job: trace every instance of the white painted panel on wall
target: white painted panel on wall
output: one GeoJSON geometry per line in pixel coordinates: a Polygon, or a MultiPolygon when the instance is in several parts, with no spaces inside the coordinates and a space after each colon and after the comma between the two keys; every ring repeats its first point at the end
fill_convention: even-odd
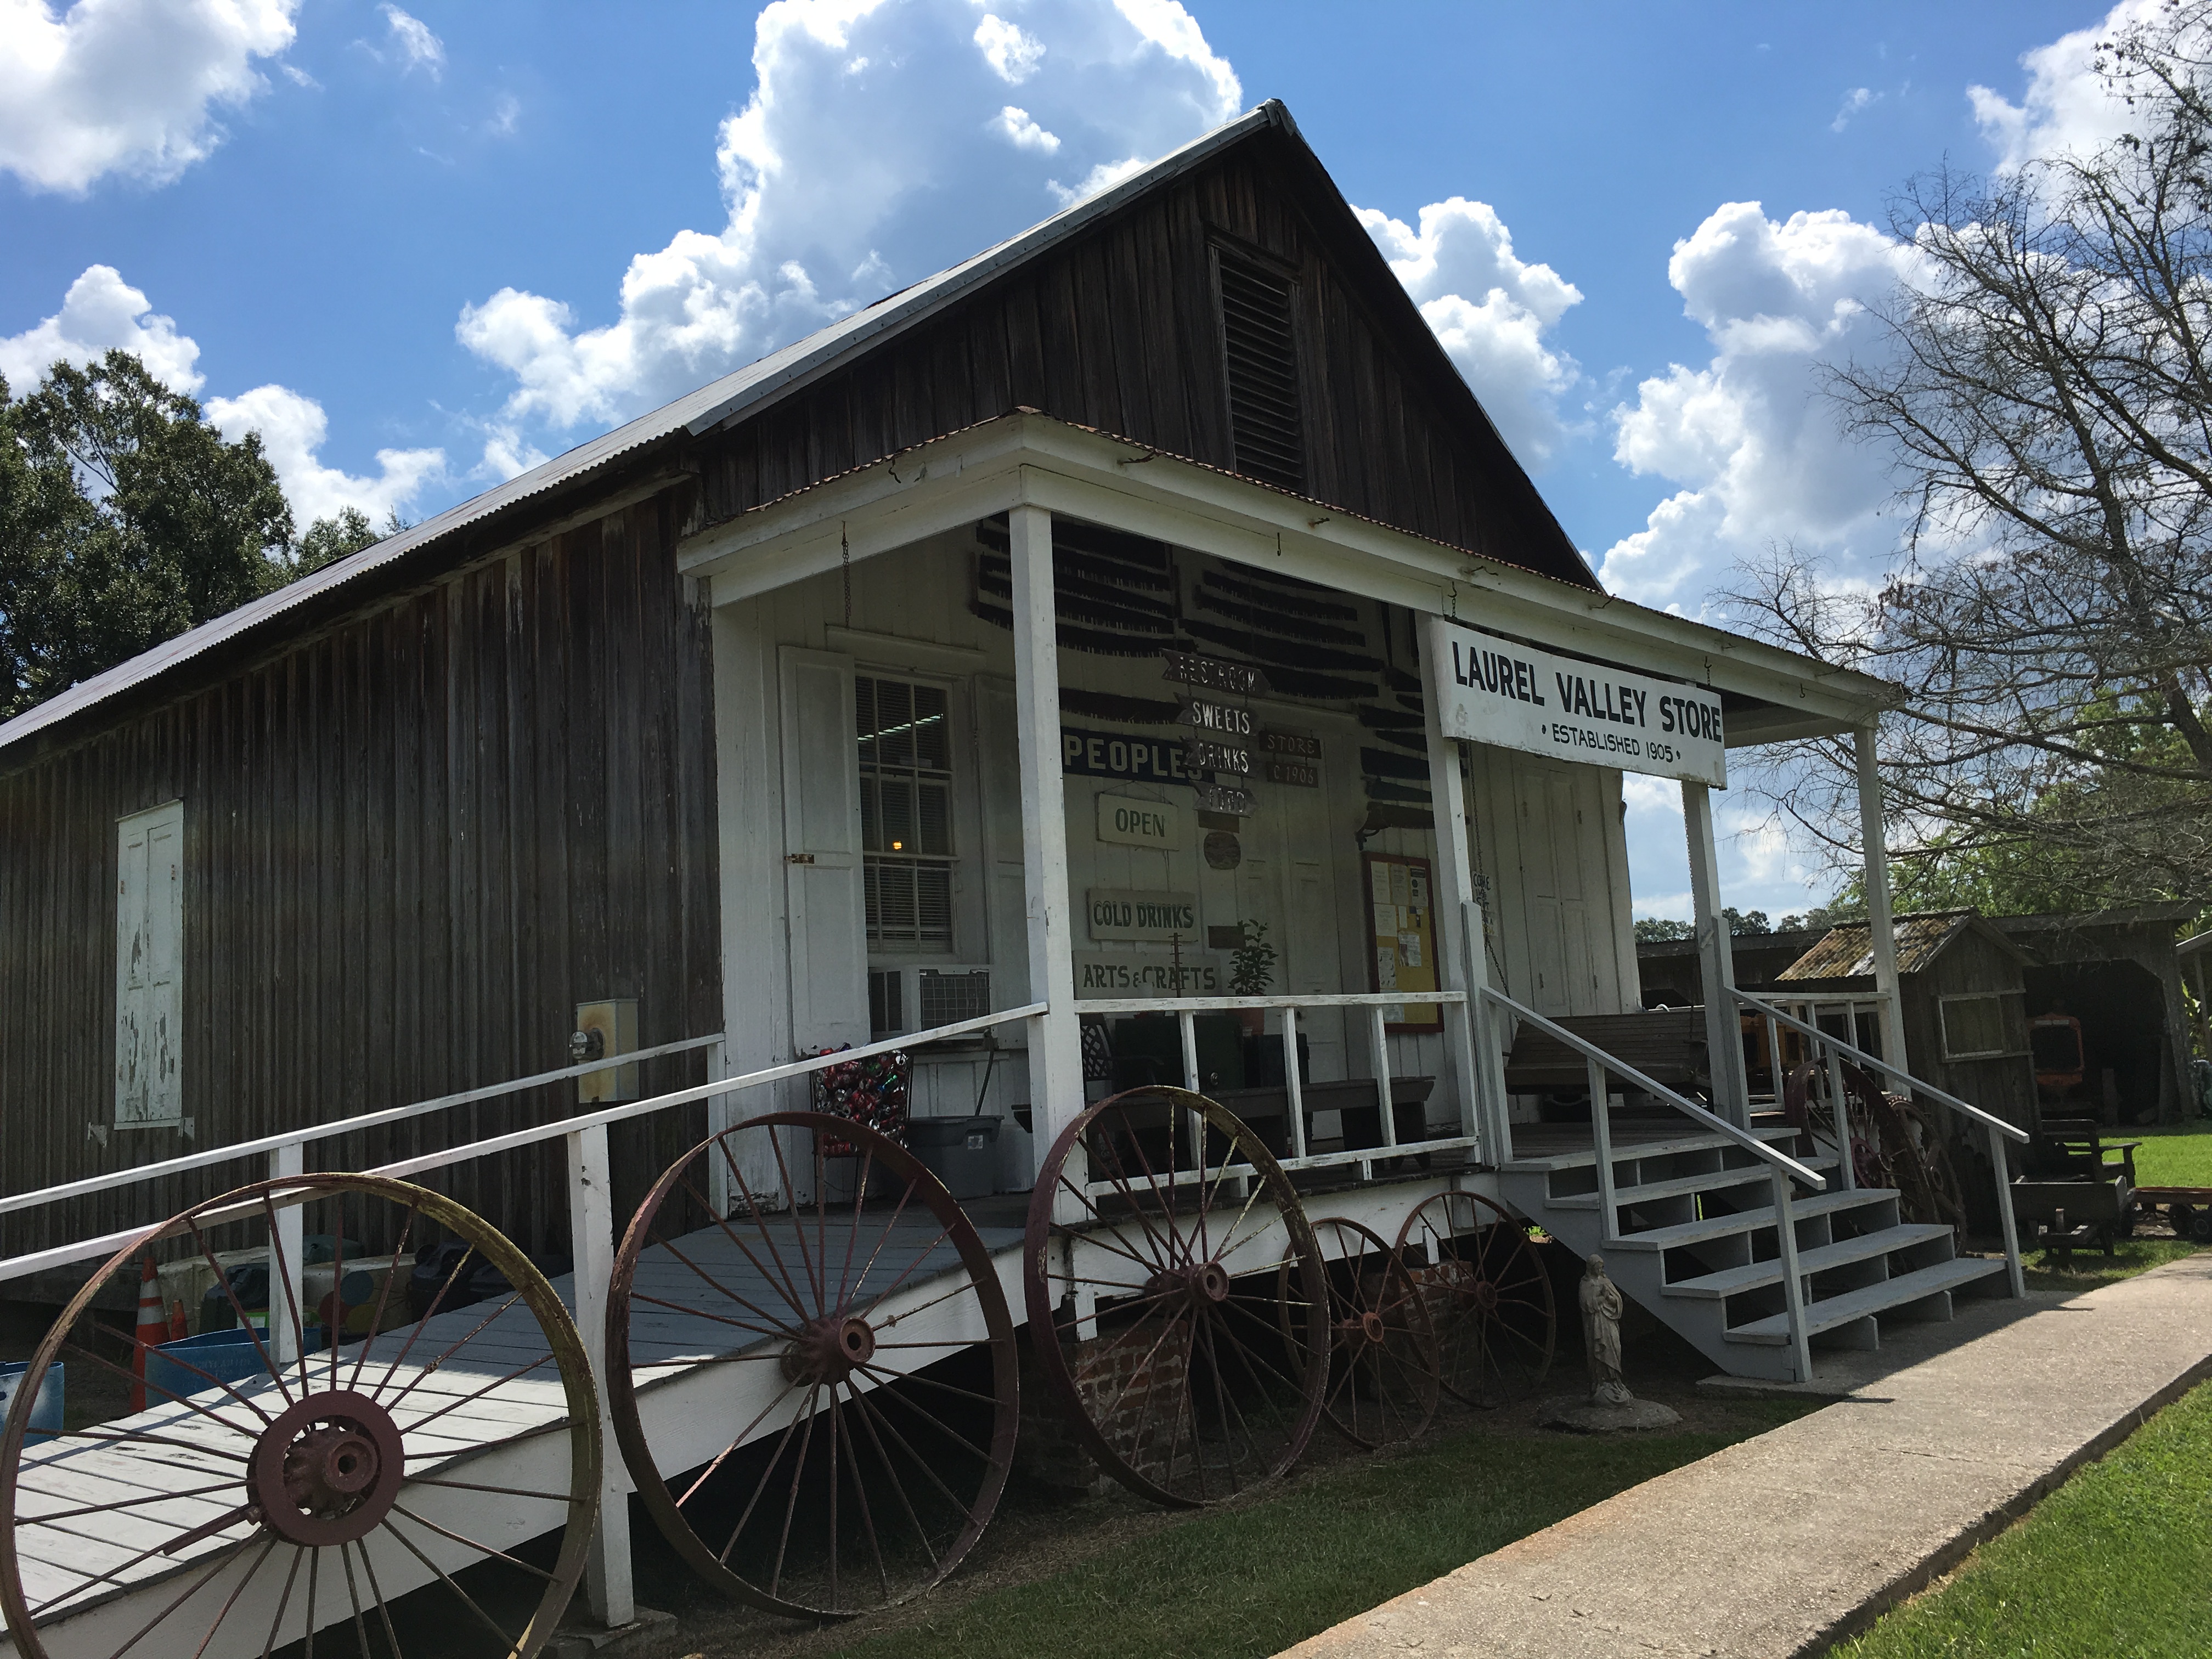
{"type": "Polygon", "coordinates": [[[118,821],[118,935],[115,1121],[118,1127],[173,1124],[181,1119],[182,803],[174,801],[118,821]]]}

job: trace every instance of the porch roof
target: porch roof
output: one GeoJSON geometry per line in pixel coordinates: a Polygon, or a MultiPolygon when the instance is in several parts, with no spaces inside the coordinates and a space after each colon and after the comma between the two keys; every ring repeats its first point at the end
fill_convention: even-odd
{"type": "Polygon", "coordinates": [[[1730,747],[1851,731],[1904,699],[1893,684],[1668,612],[1496,560],[1121,436],[1023,409],[793,491],[684,538],[678,548],[684,574],[709,583],[714,604],[732,602],[907,546],[1024,504],[1425,612],[1452,617],[1535,645],[1718,690],[1728,700],[1730,747]]]}

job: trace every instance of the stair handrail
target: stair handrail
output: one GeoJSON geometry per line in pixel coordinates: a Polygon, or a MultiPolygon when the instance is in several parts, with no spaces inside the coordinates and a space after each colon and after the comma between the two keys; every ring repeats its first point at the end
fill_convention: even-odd
{"type": "Polygon", "coordinates": [[[1484,987],[1484,997],[1559,1040],[1583,1056],[1588,1068],[1594,1146],[1598,1179],[1601,1243],[1608,1248],[1618,1241],[1615,1228],[1619,1209],[1613,1174],[1606,1079],[1608,1073],[1662,1099],[1702,1126],[1754,1154],[1766,1164],[1776,1222],[1778,1268],[1781,1272],[1796,1381],[1812,1381],[1804,1283],[1799,1269],[1792,1180],[1803,1181],[1816,1191],[1826,1191],[1827,1181],[1807,1165],[1771,1146],[1755,1134],[1725,1120],[1493,988],[1484,987]]]}
{"type": "MultiPolygon", "coordinates": [[[[1910,1092],[1922,1093],[1983,1127],[1989,1135],[1989,1153],[1994,1170],[1996,1209],[2000,1220],[2010,1290],[2016,1298],[2027,1294],[2012,1199],[2010,1171],[1999,1138],[2003,1137],[2025,1145],[2032,1139],[2028,1133],[2007,1121],[1956,1097],[1905,1071],[1735,988],[1728,988],[1735,1000],[1770,1021],[1786,1026],[1826,1047],[1832,1060],[1838,1055],[1899,1082],[1910,1092]]],[[[1850,1168],[1850,1150],[1847,1140],[1839,1145],[1838,1152],[1844,1169],[1850,1168]]]]}
{"type": "Polygon", "coordinates": [[[1826,1045],[1847,1060],[1879,1073],[2017,1142],[2026,1144],[2032,1139],[2028,1132],[1998,1116],[1951,1095],[1910,1073],[1881,1060],[1827,1031],[1822,1030],[1741,989],[1729,988],[1734,999],[1761,1015],[1826,1045]]]}
{"type": "Polygon", "coordinates": [[[1827,1182],[1818,1172],[1759,1138],[1638,1071],[1584,1038],[1528,1008],[1494,988],[1485,988],[1484,995],[1515,1015],[1544,1030],[1613,1074],[1646,1091],[1658,1097],[1711,1130],[1727,1138],[1794,1179],[1807,1183],[1816,1191],[1826,1190],[1827,1182]]]}

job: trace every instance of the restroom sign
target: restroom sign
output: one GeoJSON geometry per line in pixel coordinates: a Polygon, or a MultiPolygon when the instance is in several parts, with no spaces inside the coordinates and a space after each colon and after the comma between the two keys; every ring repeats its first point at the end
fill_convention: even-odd
{"type": "Polygon", "coordinates": [[[1626,669],[1562,657],[1432,615],[1423,636],[1431,690],[1443,735],[1570,760],[1726,786],[1725,734],[1721,699],[1716,691],[1626,669]]]}

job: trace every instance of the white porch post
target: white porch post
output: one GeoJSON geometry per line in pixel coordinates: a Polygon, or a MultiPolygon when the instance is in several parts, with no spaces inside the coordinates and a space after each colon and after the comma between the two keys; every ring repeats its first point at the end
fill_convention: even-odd
{"type": "Polygon", "coordinates": [[[1692,892],[1693,919],[1699,951],[1712,1085],[1718,1113],[1743,1128],[1749,1126],[1748,1081],[1745,1072],[1737,1009],[1730,994],[1734,988],[1731,942],[1728,922],[1722,913],[1718,885],[1717,853],[1709,787],[1705,782],[1685,780],[1681,788],[1692,892]]]}
{"type": "Polygon", "coordinates": [[[1911,1069],[1905,1047],[1882,803],[1876,750],[1878,725],[1871,723],[1855,731],[1854,742],[1863,846],[1863,877],[1875,987],[1881,994],[1882,1058],[1902,1069],[1911,1069]]]}
{"type": "Polygon", "coordinates": [[[1048,1002],[1048,1012],[1028,1021],[1028,1066],[1035,1151],[1039,1167],[1061,1130],[1083,1108],[1080,1033],[1073,1003],[1071,915],[1061,757],[1051,514],[1044,508],[1023,504],[1011,508],[1009,526],[1015,639],[1017,719],[1024,828],[1023,840],[1030,1000],[1048,1002]]]}
{"type": "Polygon", "coordinates": [[[615,1440],[605,1377],[608,1296],[615,1250],[607,1129],[603,1124],[566,1135],[575,1321],[593,1373],[602,1379],[599,1395],[602,1461],[599,1511],[586,1558],[585,1594],[590,1613],[603,1626],[611,1630],[632,1624],[637,1618],[633,1589],[627,1470],[615,1440]]]}
{"type": "Polygon", "coordinates": [[[1496,1164],[1505,1155],[1496,1128],[1503,1115],[1491,1091],[1492,1022],[1480,995],[1487,977],[1478,940],[1468,940],[1463,929],[1470,915],[1480,927],[1480,908],[1472,909],[1473,885],[1460,744],[1442,733],[1437,697],[1432,686],[1425,697],[1427,749],[1435,825],[1437,890],[1432,896],[1433,937],[1440,956],[1440,988],[1465,991],[1469,998],[1464,1021],[1455,1021],[1445,1009],[1443,1024],[1447,1056],[1459,1093],[1461,1134],[1480,1134],[1483,1160],[1496,1164]]]}

